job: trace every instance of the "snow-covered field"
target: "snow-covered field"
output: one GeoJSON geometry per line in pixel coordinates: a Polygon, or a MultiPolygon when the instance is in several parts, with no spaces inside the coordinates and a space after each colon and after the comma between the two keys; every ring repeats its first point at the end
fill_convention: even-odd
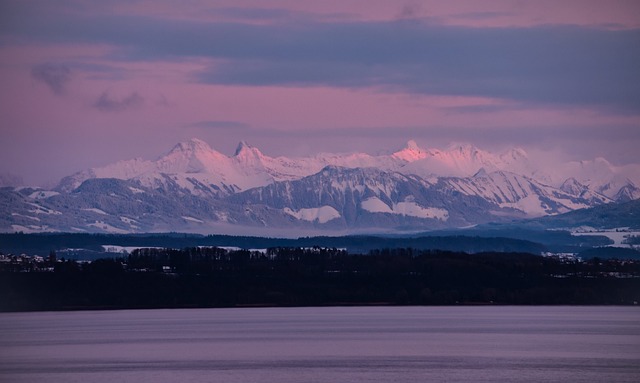
{"type": "Polygon", "coordinates": [[[631,236],[640,236],[640,231],[628,231],[628,228],[620,228],[609,230],[603,231],[599,231],[595,229],[591,228],[581,228],[572,232],[572,235],[581,236],[591,235],[594,236],[606,236],[614,242],[611,246],[622,247],[631,247],[631,245],[625,244],[623,242],[625,239],[631,236]]]}
{"type": "Polygon", "coordinates": [[[284,208],[285,213],[294,217],[300,220],[308,221],[312,222],[316,221],[322,224],[334,219],[341,217],[340,213],[334,208],[330,206],[324,206],[317,208],[305,208],[298,210],[293,210],[289,208],[284,208]]]}

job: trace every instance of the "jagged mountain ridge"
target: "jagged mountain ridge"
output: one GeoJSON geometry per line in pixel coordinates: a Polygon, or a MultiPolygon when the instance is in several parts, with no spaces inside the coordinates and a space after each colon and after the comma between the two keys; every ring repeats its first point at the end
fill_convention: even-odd
{"type": "MultiPolygon", "coordinates": [[[[297,180],[278,182],[262,188],[257,188],[239,193],[229,198],[234,203],[245,206],[267,206],[278,209],[298,219],[322,224],[334,222],[343,227],[423,227],[438,228],[454,226],[458,227],[488,221],[486,214],[487,210],[496,209],[495,205],[478,196],[461,194],[452,197],[453,190],[438,184],[433,184],[417,176],[385,171],[375,168],[350,168],[327,166],[319,173],[297,180]]],[[[504,211],[505,215],[518,215],[511,209],[496,208],[504,211]]]]}
{"type": "Polygon", "coordinates": [[[458,178],[446,177],[441,180],[457,191],[469,195],[476,195],[501,207],[520,210],[531,215],[542,215],[559,214],[604,203],[612,202],[610,199],[598,193],[592,192],[582,187],[571,188],[564,184],[565,188],[554,188],[528,177],[509,172],[499,171],[488,173],[483,168],[472,177],[458,178]]]}
{"type": "MultiPolygon", "coordinates": [[[[214,150],[204,141],[193,139],[181,143],[155,161],[136,159],[86,170],[64,178],[54,191],[7,188],[0,190],[5,219],[0,221],[1,231],[96,231],[119,232],[168,231],[212,232],[222,225],[286,229],[290,228],[348,230],[356,229],[415,230],[466,226],[482,223],[556,214],[619,200],[630,200],[640,198],[640,190],[628,176],[637,176],[634,168],[617,169],[604,160],[579,163],[579,172],[554,186],[547,181],[552,178],[561,179],[557,173],[540,178],[541,171],[532,165],[525,151],[516,147],[498,155],[464,144],[455,144],[444,150],[421,148],[411,140],[405,148],[388,155],[350,154],[322,154],[304,158],[270,157],[244,142],[240,142],[234,156],[227,156],[214,150]],[[592,175],[585,170],[590,166],[597,166],[592,175]]],[[[559,164],[560,169],[575,169],[576,163],[559,164]]]]}
{"type": "Polygon", "coordinates": [[[363,153],[340,154],[324,153],[311,157],[294,158],[266,156],[258,149],[242,141],[233,156],[227,156],[213,149],[204,140],[192,139],[176,145],[170,152],[154,161],[138,159],[118,162],[107,166],[89,169],[64,178],[56,189],[63,191],[71,191],[89,178],[112,178],[138,180],[145,186],[160,187],[168,176],[194,194],[221,196],[280,181],[297,179],[317,173],[323,168],[331,165],[352,168],[375,167],[384,170],[416,175],[426,179],[437,177],[470,177],[482,169],[487,172],[504,171],[526,176],[545,184],[559,188],[569,178],[573,178],[594,192],[615,199],[620,190],[629,185],[624,193],[634,198],[640,198],[640,192],[636,186],[640,181],[640,165],[629,165],[625,167],[616,167],[601,158],[591,161],[571,162],[554,166],[555,170],[549,174],[536,169],[523,149],[516,148],[497,154],[481,150],[469,144],[453,144],[446,149],[422,149],[413,141],[409,141],[406,147],[389,155],[374,156],[363,153]]]}

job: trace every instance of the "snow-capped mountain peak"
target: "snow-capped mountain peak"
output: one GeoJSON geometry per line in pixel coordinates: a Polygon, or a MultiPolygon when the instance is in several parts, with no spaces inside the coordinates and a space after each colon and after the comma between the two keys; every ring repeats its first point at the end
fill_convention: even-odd
{"type": "Polygon", "coordinates": [[[238,144],[235,151],[234,156],[239,156],[248,151],[252,151],[252,149],[253,149],[257,150],[247,143],[247,142],[243,140],[238,143],[238,144]]]}
{"type": "Polygon", "coordinates": [[[423,177],[438,176],[446,176],[471,177],[482,168],[489,172],[502,169],[502,162],[496,155],[483,151],[472,145],[468,144],[452,144],[446,149],[431,149],[424,151],[425,155],[417,159],[402,167],[401,171],[406,174],[415,174],[423,177]]]}
{"type": "Polygon", "coordinates": [[[263,166],[265,161],[268,161],[267,157],[257,148],[250,145],[245,141],[241,141],[238,145],[235,152],[234,157],[237,161],[249,166],[257,166],[255,165],[263,166]]]}
{"type": "Polygon", "coordinates": [[[505,164],[512,165],[519,164],[523,164],[528,165],[529,160],[528,153],[522,148],[517,147],[505,151],[499,155],[500,160],[505,164]]]}
{"type": "Polygon", "coordinates": [[[204,141],[197,139],[193,139],[177,144],[169,153],[155,161],[155,171],[169,174],[178,173],[209,173],[221,170],[220,166],[225,164],[226,156],[214,150],[204,141]]]}
{"type": "Polygon", "coordinates": [[[176,152],[187,152],[194,153],[201,152],[206,153],[214,150],[209,146],[209,144],[202,140],[197,138],[192,138],[192,139],[178,143],[173,148],[169,153],[170,154],[176,152]]]}
{"type": "Polygon", "coordinates": [[[573,176],[564,181],[560,188],[563,191],[575,196],[580,196],[588,190],[587,186],[580,183],[573,176]]]}
{"type": "Polygon", "coordinates": [[[179,143],[156,160],[132,159],[81,171],[62,180],[56,191],[36,190],[14,191],[0,188],[0,193],[8,193],[9,211],[0,211],[0,229],[43,231],[51,230],[130,232],[148,230],[192,230],[193,225],[202,225],[201,231],[213,230],[216,225],[254,225],[278,228],[305,226],[336,229],[371,228],[379,229],[456,227],[516,218],[556,214],[610,202],[640,198],[640,164],[615,166],[603,159],[559,164],[541,169],[550,172],[550,177],[543,179],[523,149],[516,148],[497,154],[466,144],[455,144],[445,149],[422,149],[412,140],[401,150],[385,155],[370,155],[365,153],[323,154],[303,158],[269,157],[242,140],[233,156],[224,155],[197,138],[179,143]]]}
{"type": "Polygon", "coordinates": [[[423,159],[429,156],[429,152],[425,150],[420,148],[414,140],[409,140],[405,148],[392,154],[392,157],[403,160],[407,162],[411,162],[423,159]]]}
{"type": "Polygon", "coordinates": [[[636,185],[631,182],[629,182],[618,190],[613,199],[616,201],[624,202],[634,200],[640,198],[640,189],[636,185]]]}

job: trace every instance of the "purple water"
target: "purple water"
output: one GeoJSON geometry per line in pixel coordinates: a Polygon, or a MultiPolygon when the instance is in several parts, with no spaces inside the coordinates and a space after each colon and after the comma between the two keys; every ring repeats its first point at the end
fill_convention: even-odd
{"type": "Polygon", "coordinates": [[[513,382],[640,382],[640,307],[341,307],[337,308],[273,308],[142,310],[23,313],[0,313],[0,382],[154,382],[423,382],[427,381],[478,382],[508,381],[513,382]]]}

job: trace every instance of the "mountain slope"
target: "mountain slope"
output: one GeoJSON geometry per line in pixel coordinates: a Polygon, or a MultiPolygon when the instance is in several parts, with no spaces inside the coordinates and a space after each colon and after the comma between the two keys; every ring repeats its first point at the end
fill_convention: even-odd
{"type": "Polygon", "coordinates": [[[640,166],[615,167],[604,159],[560,164],[550,172],[535,169],[524,150],[517,148],[498,154],[489,153],[467,144],[455,144],[444,150],[436,149],[422,149],[413,141],[409,141],[406,147],[389,155],[374,156],[363,153],[339,154],[320,154],[313,157],[295,158],[265,156],[260,150],[242,141],[233,156],[227,156],[214,150],[206,143],[197,138],[177,144],[169,153],[154,161],[135,159],[83,171],[63,179],[56,190],[68,192],[78,187],[85,180],[95,178],[113,178],[138,181],[145,186],[155,188],[172,187],[170,180],[193,194],[214,197],[221,197],[252,188],[268,185],[273,182],[299,179],[316,173],[326,166],[337,166],[349,168],[377,168],[384,171],[393,171],[408,175],[416,175],[433,181],[439,177],[471,177],[483,169],[486,173],[505,172],[527,177],[539,183],[558,188],[575,197],[596,199],[606,203],[610,200],[627,200],[640,198],[640,189],[634,182],[640,181],[640,166]],[[567,181],[585,186],[590,195],[585,197],[585,190],[568,190],[567,181]]]}
{"type": "Polygon", "coordinates": [[[534,166],[523,149],[515,148],[496,155],[469,145],[455,144],[444,150],[421,148],[412,140],[400,151],[376,156],[363,153],[339,154],[326,153],[304,158],[270,157],[242,141],[231,157],[212,149],[205,141],[193,139],[178,144],[156,160],[133,159],[83,171],[64,178],[55,190],[50,190],[7,187],[0,189],[0,231],[80,231],[97,232],[189,231],[207,233],[229,229],[268,230],[411,231],[463,227],[484,223],[561,214],[574,210],[620,201],[636,200],[640,195],[640,190],[632,180],[639,178],[636,166],[614,167],[604,159],[557,165],[548,176],[534,166]]]}
{"type": "Polygon", "coordinates": [[[609,198],[593,193],[589,193],[585,190],[572,190],[568,192],[541,183],[528,177],[509,172],[497,171],[488,174],[482,169],[472,177],[460,178],[442,178],[440,182],[461,193],[478,196],[503,208],[511,208],[519,210],[530,216],[539,216],[562,213],[603,203],[610,202],[609,198]]]}
{"type": "Polygon", "coordinates": [[[589,227],[600,230],[622,228],[628,228],[636,230],[640,230],[640,200],[626,201],[628,202],[606,204],[589,208],[572,211],[561,215],[546,217],[540,217],[531,222],[542,225],[546,228],[566,228],[589,227]]]}

